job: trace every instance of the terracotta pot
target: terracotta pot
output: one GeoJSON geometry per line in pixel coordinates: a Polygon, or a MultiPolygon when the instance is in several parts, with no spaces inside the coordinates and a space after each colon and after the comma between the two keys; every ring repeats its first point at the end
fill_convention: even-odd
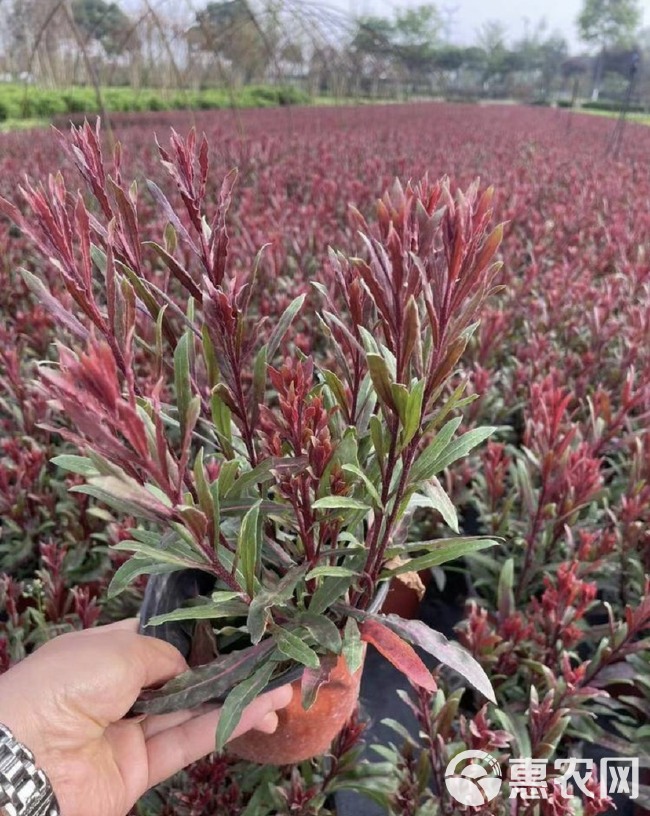
{"type": "MultiPolygon", "coordinates": [[[[393,578],[390,583],[386,598],[381,608],[382,613],[387,614],[396,614],[405,619],[412,620],[417,619],[419,615],[421,596],[415,588],[396,578],[393,578]]],[[[430,569],[419,571],[418,575],[421,582],[425,589],[428,587],[432,579],[432,574],[430,569]]]]}
{"type": "Polygon", "coordinates": [[[302,709],[300,679],[292,684],[294,694],[289,706],[278,712],[279,724],[274,734],[269,735],[251,731],[228,744],[227,752],[238,758],[261,764],[282,765],[297,763],[325,753],[352,714],[357,704],[363,665],[352,675],[349,671],[344,657],[340,656],[328,682],[320,687],[316,700],[309,710],[302,709]]]}

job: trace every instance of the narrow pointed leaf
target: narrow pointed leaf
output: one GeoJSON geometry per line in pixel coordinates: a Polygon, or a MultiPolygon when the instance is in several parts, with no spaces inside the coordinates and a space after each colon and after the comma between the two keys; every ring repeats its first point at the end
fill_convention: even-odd
{"type": "Polygon", "coordinates": [[[391,629],[395,634],[426,651],[442,663],[456,671],[491,702],[495,703],[496,701],[490,681],[483,669],[470,653],[459,644],[448,640],[445,636],[429,627],[421,621],[415,620],[405,620],[396,615],[392,614],[387,616],[381,616],[383,625],[391,629]]]}
{"type": "Polygon", "coordinates": [[[183,673],[156,690],[145,690],[131,709],[133,713],[157,714],[193,708],[207,701],[222,702],[234,686],[251,676],[261,664],[266,662],[275,646],[270,638],[261,643],[244,650],[234,652],[218,658],[209,664],[183,673]]]}
{"type": "Polygon", "coordinates": [[[302,307],[306,296],[303,294],[294,299],[285,310],[272,333],[267,344],[267,360],[272,360],[281,342],[295,317],[302,307]]]}
{"type": "Polygon", "coordinates": [[[254,595],[255,580],[257,576],[261,553],[261,533],[259,522],[260,503],[258,501],[246,514],[242,521],[238,537],[237,554],[240,568],[244,577],[247,591],[250,596],[254,595]]]}
{"type": "Polygon", "coordinates": [[[179,419],[181,430],[181,438],[184,439],[188,423],[188,417],[190,402],[192,397],[190,383],[190,363],[189,350],[190,336],[187,331],[180,339],[176,346],[174,353],[174,375],[176,398],[179,419]]]}
{"type": "Polygon", "coordinates": [[[376,488],[365,473],[357,465],[345,464],[341,467],[344,472],[350,473],[358,477],[363,483],[368,492],[377,506],[381,507],[381,501],[380,496],[376,488]]]}
{"type": "Polygon", "coordinates": [[[310,580],[321,577],[352,577],[357,574],[354,570],[341,566],[330,566],[324,565],[313,569],[305,576],[306,580],[310,580]]]}
{"type": "Polygon", "coordinates": [[[321,686],[329,681],[332,671],[336,665],[337,659],[334,655],[322,655],[320,658],[320,664],[317,669],[307,668],[303,671],[301,682],[301,693],[302,705],[305,710],[309,709],[317,699],[318,692],[321,686]]]}
{"type": "Polygon", "coordinates": [[[370,506],[356,499],[343,496],[327,496],[315,501],[312,505],[312,509],[333,510],[371,510],[370,506]]]}
{"type": "Polygon", "coordinates": [[[87,477],[92,477],[101,475],[91,461],[85,457],[74,455],[59,455],[51,459],[52,464],[66,471],[87,477]]]}
{"type": "Polygon", "coordinates": [[[323,615],[316,615],[312,613],[306,612],[299,615],[298,619],[299,623],[308,631],[317,644],[327,651],[337,654],[341,654],[342,642],[341,635],[336,625],[328,618],[323,615]]]}
{"type": "Polygon", "coordinates": [[[351,585],[353,580],[353,576],[347,576],[343,577],[334,577],[326,578],[313,594],[309,606],[309,611],[315,614],[323,614],[336,601],[340,599],[347,592],[351,585]]]}
{"type": "Polygon", "coordinates": [[[474,552],[497,545],[498,541],[476,537],[466,538],[461,537],[454,539],[441,539],[438,546],[430,547],[436,542],[422,542],[422,546],[426,544],[430,551],[426,554],[409,560],[399,566],[383,572],[381,577],[386,578],[405,573],[431,568],[474,552]]]}
{"type": "Polygon", "coordinates": [[[230,692],[224,702],[218,724],[216,736],[216,751],[221,751],[234,732],[240,720],[244,710],[255,698],[261,694],[267,685],[273,672],[274,664],[270,661],[258,669],[252,676],[242,682],[230,692]]]}
{"type": "Polygon", "coordinates": [[[107,591],[107,596],[109,600],[114,598],[127,588],[132,582],[142,575],[157,575],[174,572],[186,567],[177,564],[159,563],[155,558],[141,557],[132,557],[118,568],[113,575],[107,591]]]}
{"type": "Polygon", "coordinates": [[[381,355],[373,353],[366,354],[369,370],[372,381],[378,395],[382,403],[393,410],[397,410],[392,390],[387,364],[381,355]]]}
{"type": "Polygon", "coordinates": [[[432,443],[421,452],[414,465],[411,472],[411,479],[416,483],[422,480],[430,478],[437,472],[436,463],[450,444],[454,434],[461,423],[462,417],[456,417],[445,424],[436,435],[432,443]]]}
{"type": "Polygon", "coordinates": [[[373,645],[380,653],[412,682],[416,685],[430,692],[435,692],[437,688],[435,681],[431,673],[410,645],[406,642],[391,629],[375,620],[369,619],[362,622],[359,628],[362,640],[373,645]]]}
{"type": "Polygon", "coordinates": [[[246,616],[248,609],[245,603],[236,599],[217,603],[203,604],[181,608],[174,611],[153,617],[147,621],[146,626],[157,626],[169,622],[185,620],[198,620],[241,617],[246,616]]]}
{"type": "Polygon", "coordinates": [[[346,620],[344,631],[342,650],[349,671],[352,675],[360,668],[363,662],[364,651],[364,647],[357,622],[351,617],[346,620]]]}
{"type": "Polygon", "coordinates": [[[435,473],[443,470],[457,460],[466,456],[476,447],[488,438],[497,429],[494,427],[483,427],[469,431],[456,440],[447,448],[442,456],[435,463],[435,473]]]}
{"type": "Polygon", "coordinates": [[[312,648],[306,645],[302,638],[293,632],[280,628],[275,628],[274,637],[278,650],[286,657],[296,661],[310,668],[316,669],[320,666],[318,656],[312,648]]]}

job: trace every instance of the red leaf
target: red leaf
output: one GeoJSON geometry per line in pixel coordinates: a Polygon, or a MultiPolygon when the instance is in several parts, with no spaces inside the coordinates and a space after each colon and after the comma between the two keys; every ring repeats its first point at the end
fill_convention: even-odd
{"type": "Polygon", "coordinates": [[[372,644],[378,651],[413,683],[430,692],[435,692],[437,688],[434,678],[429,670],[411,646],[384,625],[372,620],[365,620],[359,627],[362,641],[372,644]]]}

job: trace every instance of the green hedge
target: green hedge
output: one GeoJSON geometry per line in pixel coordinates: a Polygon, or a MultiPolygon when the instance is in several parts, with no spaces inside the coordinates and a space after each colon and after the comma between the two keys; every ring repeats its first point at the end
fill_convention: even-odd
{"type": "MultiPolygon", "coordinates": [[[[582,103],[576,103],[575,110],[588,110],[608,112],[619,113],[624,105],[622,101],[597,100],[599,101],[589,101],[582,103]]],[[[628,111],[634,113],[644,113],[648,110],[646,106],[636,103],[631,103],[627,108],[628,111]]],[[[559,108],[571,108],[571,102],[567,100],[559,100],[557,104],[559,108]]]]}
{"type": "MultiPolygon", "coordinates": [[[[250,86],[231,92],[225,89],[208,89],[197,91],[167,91],[155,89],[135,89],[120,87],[110,87],[102,90],[103,101],[107,110],[113,112],[146,111],[161,111],[179,109],[214,109],[232,107],[267,107],[296,104],[307,104],[310,100],[306,92],[290,87],[250,86]]],[[[94,88],[76,87],[58,90],[47,90],[34,87],[11,84],[0,84],[0,121],[11,119],[49,118],[69,114],[96,113],[100,110],[94,88]]]]}
{"type": "MultiPolygon", "coordinates": [[[[624,106],[624,101],[599,100],[586,102],[581,106],[585,109],[590,110],[597,110],[609,112],[619,112],[624,106]]],[[[643,113],[647,110],[645,106],[637,103],[630,103],[627,107],[627,111],[634,112],[643,113]]]]}

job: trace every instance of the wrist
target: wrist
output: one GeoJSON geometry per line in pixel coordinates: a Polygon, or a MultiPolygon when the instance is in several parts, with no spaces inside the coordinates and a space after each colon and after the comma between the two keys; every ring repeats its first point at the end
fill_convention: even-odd
{"type": "MultiPolygon", "coordinates": [[[[23,665],[19,664],[0,677],[0,725],[10,730],[14,738],[28,749],[35,756],[37,764],[42,762],[42,747],[37,724],[38,716],[35,711],[34,701],[29,701],[23,691],[31,687],[31,678],[22,677],[20,671],[23,665]]],[[[0,816],[4,816],[1,810],[0,816]]]]}
{"type": "Polygon", "coordinates": [[[48,778],[43,770],[37,767],[34,756],[29,749],[17,739],[9,728],[0,723],[0,812],[6,816],[60,816],[59,806],[48,778]]]}

